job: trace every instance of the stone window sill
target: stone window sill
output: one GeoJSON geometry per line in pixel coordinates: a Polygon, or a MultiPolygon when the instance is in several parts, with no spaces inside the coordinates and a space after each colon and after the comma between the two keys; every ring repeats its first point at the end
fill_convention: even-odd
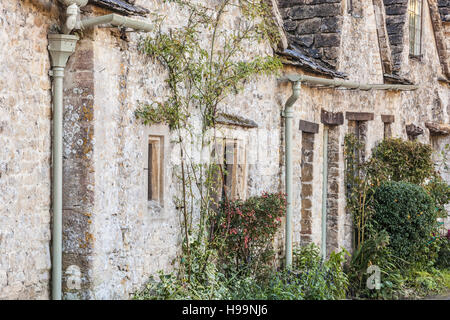
{"type": "Polygon", "coordinates": [[[162,213],[164,206],[157,201],[151,200],[149,201],[148,202],[148,208],[149,212],[155,213],[158,214],[162,213]]]}
{"type": "Polygon", "coordinates": [[[409,57],[411,59],[419,61],[422,61],[423,55],[423,54],[418,55],[414,55],[410,54],[409,57]]]}

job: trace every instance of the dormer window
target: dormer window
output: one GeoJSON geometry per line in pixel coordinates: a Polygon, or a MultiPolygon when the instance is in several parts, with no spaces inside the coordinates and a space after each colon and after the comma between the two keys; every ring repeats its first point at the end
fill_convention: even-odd
{"type": "Polygon", "coordinates": [[[408,9],[409,17],[409,54],[412,56],[421,56],[421,46],[422,24],[422,0],[410,0],[408,9]]]}

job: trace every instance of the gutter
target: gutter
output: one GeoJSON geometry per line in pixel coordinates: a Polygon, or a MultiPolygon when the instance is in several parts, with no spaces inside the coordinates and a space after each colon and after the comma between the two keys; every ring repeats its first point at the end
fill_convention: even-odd
{"type": "Polygon", "coordinates": [[[105,24],[109,24],[115,27],[126,27],[136,30],[134,31],[138,31],[151,32],[155,28],[150,24],[140,20],[134,19],[116,14],[110,14],[103,16],[90,18],[80,21],[79,28],[82,30],[95,27],[96,26],[105,24]]]}
{"type": "Polygon", "coordinates": [[[284,81],[289,81],[294,82],[299,81],[307,85],[321,85],[327,87],[338,88],[357,89],[366,91],[374,89],[375,90],[384,90],[407,91],[411,91],[416,90],[420,87],[416,85],[392,84],[369,84],[351,81],[334,79],[329,79],[311,76],[299,74],[289,74],[280,78],[279,80],[284,81]]]}
{"type": "MultiPolygon", "coordinates": [[[[307,85],[319,85],[324,87],[337,88],[357,89],[366,91],[373,90],[413,91],[420,88],[416,85],[388,84],[368,84],[343,80],[331,79],[317,77],[300,74],[288,74],[277,79],[281,81],[288,81],[292,83],[292,94],[287,101],[282,115],[285,121],[285,189],[287,194],[285,247],[286,253],[286,268],[292,267],[292,211],[293,189],[292,182],[293,178],[292,165],[292,130],[293,106],[300,96],[300,88],[302,84],[307,85]]],[[[324,168],[322,202],[323,200],[322,209],[322,257],[326,257],[326,200],[327,194],[326,190],[327,186],[327,167],[326,159],[324,159],[324,168]]],[[[326,128],[324,130],[324,144],[327,144],[328,132],[326,128]]],[[[326,156],[326,145],[324,145],[324,153],[326,156]]]]}
{"type": "Polygon", "coordinates": [[[143,31],[148,32],[153,30],[152,26],[148,23],[116,14],[111,14],[103,16],[85,19],[80,21],[80,7],[84,6],[89,2],[86,0],[58,0],[67,7],[66,12],[67,19],[62,26],[63,34],[49,34],[48,37],[49,44],[48,48],[51,58],[51,68],[50,75],[53,80],[52,92],[53,116],[52,159],[52,273],[52,300],[62,300],[62,203],[63,181],[63,156],[62,152],[63,148],[63,94],[64,72],[69,57],[75,52],[77,43],[79,36],[69,34],[74,30],[83,30],[104,24],[109,24],[115,27],[120,27],[131,28],[137,31],[143,31]]]}

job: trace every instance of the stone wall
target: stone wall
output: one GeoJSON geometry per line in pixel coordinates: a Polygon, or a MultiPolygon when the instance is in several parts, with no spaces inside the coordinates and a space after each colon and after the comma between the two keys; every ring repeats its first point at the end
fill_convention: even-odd
{"type": "MultiPolygon", "coordinates": [[[[66,141],[65,188],[68,192],[65,207],[66,224],[65,251],[65,270],[72,264],[80,264],[83,282],[80,290],[71,290],[65,287],[65,297],[69,299],[119,299],[128,298],[145,283],[148,278],[161,270],[170,271],[173,267],[173,262],[179,252],[181,236],[179,211],[175,210],[174,197],[180,193],[180,185],[173,171],[180,167],[179,146],[173,142],[176,136],[163,126],[147,127],[136,119],[134,112],[143,103],[148,103],[168,94],[165,81],[167,74],[162,66],[138,52],[139,34],[130,34],[124,38],[118,30],[99,29],[86,33],[71,61],[66,82],[66,97],[65,102],[67,135],[74,137],[70,141],[66,141]],[[164,132],[164,207],[150,206],[147,198],[146,175],[147,160],[146,147],[149,135],[164,132]],[[78,78],[83,79],[83,85],[78,82],[78,78]],[[85,180],[77,179],[79,173],[85,180]]],[[[239,139],[245,151],[248,196],[260,194],[264,191],[275,192],[280,189],[280,156],[279,152],[280,134],[280,114],[277,106],[273,103],[276,83],[274,77],[262,77],[248,82],[244,93],[237,96],[231,96],[221,105],[222,112],[241,116],[257,124],[257,128],[245,128],[228,125],[218,128],[218,135],[228,139],[239,139]]],[[[182,23],[183,13],[177,11],[173,4],[162,4],[152,8],[168,16],[166,24],[175,27],[182,23]]],[[[192,146],[187,148],[188,155],[200,160],[198,144],[194,139],[192,146]]],[[[100,15],[108,12],[90,6],[86,11],[93,15],[100,15]]],[[[232,15],[226,23],[232,23],[236,16],[232,15]]],[[[197,117],[194,113],[192,121],[199,124],[197,117]]],[[[267,46],[262,46],[260,50],[272,50],[267,46]]]]}
{"type": "Polygon", "coordinates": [[[450,21],[450,2],[447,0],[437,0],[438,5],[440,14],[443,21],[450,21]]]}
{"type": "MultiPolygon", "coordinates": [[[[83,290],[89,287],[91,275],[89,271],[92,267],[92,260],[94,240],[93,235],[93,222],[95,211],[95,193],[96,181],[93,158],[96,146],[93,139],[95,135],[94,101],[95,93],[94,64],[94,46],[91,38],[86,37],[78,42],[76,51],[70,59],[66,68],[64,88],[64,131],[63,162],[63,254],[62,258],[63,264],[63,291],[70,291],[67,284],[71,274],[70,270],[74,266],[81,271],[81,286],[83,290]]],[[[66,295],[67,298],[89,299],[91,295],[85,292],[76,296],[66,295]]]]}
{"type": "Polygon", "coordinates": [[[51,262],[50,256],[51,222],[50,208],[51,174],[50,168],[51,154],[51,83],[48,74],[50,66],[47,48],[47,34],[51,25],[57,21],[59,10],[57,6],[48,1],[28,1],[2,0],[0,6],[0,86],[0,299],[47,299],[49,295],[49,285],[51,262]]]}
{"type": "MultiPolygon", "coordinates": [[[[438,135],[434,135],[430,137],[430,142],[433,148],[434,152],[433,156],[435,161],[438,165],[437,169],[441,175],[444,180],[445,181],[450,184],[450,173],[449,164],[444,161],[446,159],[448,160],[450,156],[450,136],[438,135]],[[441,153],[444,152],[444,154],[441,153]]],[[[445,230],[450,230],[450,216],[445,219],[442,219],[444,223],[443,228],[445,230]]],[[[450,211],[450,204],[447,204],[446,208],[449,213],[450,211]]]]}
{"type": "Polygon", "coordinates": [[[314,159],[314,151],[315,133],[303,131],[302,136],[301,151],[302,149],[301,162],[301,200],[302,198],[301,207],[301,244],[307,244],[312,242],[311,235],[312,237],[312,223],[313,217],[312,206],[314,185],[313,185],[314,159]]]}
{"type": "MultiPolygon", "coordinates": [[[[179,165],[179,150],[165,126],[145,127],[133,115],[137,107],[167,94],[165,68],[138,53],[139,33],[122,34],[117,29],[99,28],[94,31],[85,31],[68,65],[65,82],[64,117],[64,203],[63,290],[66,299],[127,299],[160,269],[171,270],[173,260],[179,251],[180,238],[180,217],[172,201],[180,189],[172,173],[179,165]],[[146,173],[146,146],[150,134],[163,135],[165,140],[164,202],[162,207],[151,206],[147,200],[146,173]],[[68,271],[74,266],[80,269],[82,278],[80,291],[67,288],[68,271]]],[[[47,35],[51,25],[58,23],[59,9],[45,1],[22,1],[4,0],[0,5],[0,45],[11,50],[0,52],[0,144],[3,148],[0,154],[0,298],[49,299],[50,268],[51,184],[51,103],[47,35]]],[[[429,143],[430,137],[425,121],[449,123],[449,84],[438,80],[442,74],[429,11],[424,9],[423,56],[419,59],[408,59],[406,46],[397,65],[399,74],[416,83],[421,88],[411,92],[342,90],[331,88],[318,88],[302,85],[300,98],[295,105],[293,145],[294,169],[293,237],[296,244],[311,242],[321,245],[324,125],[321,121],[321,111],[374,113],[373,120],[366,123],[366,157],[370,156],[370,151],[384,136],[385,116],[396,120],[389,125],[392,136],[406,138],[406,125],[413,124],[425,129],[418,141],[429,143]],[[300,131],[299,120],[319,124],[315,133],[300,131]]],[[[263,76],[246,82],[244,93],[227,98],[221,106],[221,111],[247,119],[256,124],[253,128],[225,125],[220,128],[220,137],[241,140],[245,151],[247,196],[284,190],[284,127],[280,112],[291,93],[291,84],[279,82],[272,76],[263,76]]],[[[317,46],[319,52],[340,71],[345,72],[350,80],[368,83],[382,83],[384,58],[380,56],[377,15],[371,1],[359,1],[356,13],[341,9],[339,46],[317,46]],[[331,56],[325,56],[325,49],[332,47],[331,56]]],[[[342,125],[331,128],[328,146],[328,252],[344,247],[351,250],[351,218],[345,208],[343,137],[352,125],[344,118],[342,125]]],[[[311,12],[301,6],[325,7],[325,3],[337,8],[341,1],[302,1],[280,1],[286,12],[295,11],[285,26],[306,33],[308,24],[320,23],[314,33],[314,44],[324,33],[333,38],[334,29],[324,29],[331,15],[300,17],[311,12]]],[[[183,24],[184,15],[173,4],[136,0],[137,4],[167,15],[165,29],[183,24]]],[[[90,5],[84,11],[86,16],[111,13],[90,5]]],[[[273,53],[268,45],[252,46],[253,51],[273,53]]],[[[223,23],[231,27],[238,18],[234,12],[223,23]]],[[[189,150],[190,155],[200,158],[195,142],[189,150]]],[[[284,229],[276,240],[279,248],[283,247],[284,229]]],[[[398,6],[402,1],[384,0],[386,6],[398,6]]],[[[301,69],[286,67],[284,71],[304,73],[301,69]]],[[[403,41],[407,46],[407,33],[403,33],[403,41]]],[[[441,149],[443,140],[434,144],[441,149]]],[[[393,8],[388,15],[395,16],[393,8]]]]}
{"type": "Polygon", "coordinates": [[[326,234],[326,250],[328,257],[331,252],[339,250],[340,243],[339,238],[340,228],[342,228],[339,217],[339,199],[342,194],[342,190],[340,190],[340,182],[342,179],[343,166],[341,144],[341,133],[340,126],[328,126],[327,161],[327,183],[327,196],[326,205],[327,209],[326,224],[327,229],[326,234]]]}
{"type": "MultiPolygon", "coordinates": [[[[331,112],[356,112],[373,113],[373,121],[367,121],[366,142],[366,157],[369,157],[372,149],[384,136],[385,122],[389,121],[389,130],[394,137],[407,139],[406,125],[412,123],[424,129],[424,133],[417,138],[420,142],[429,143],[429,133],[424,124],[427,120],[436,119],[441,123],[448,123],[449,96],[448,85],[437,79],[441,68],[435,42],[427,39],[434,39],[433,30],[429,13],[424,9],[423,55],[422,59],[402,60],[400,67],[401,74],[420,86],[417,91],[400,92],[376,90],[368,91],[338,90],[330,88],[313,88],[302,84],[300,99],[295,103],[294,127],[302,120],[320,123],[322,108],[331,112]]],[[[367,3],[361,12],[362,17],[358,18],[350,14],[343,14],[341,53],[338,70],[348,74],[349,79],[366,83],[383,83],[383,68],[377,38],[377,31],[374,8],[371,3],[367,3]]],[[[334,248],[344,247],[351,250],[351,216],[345,211],[345,191],[342,146],[344,134],[350,130],[351,122],[345,118],[340,128],[340,163],[338,167],[339,177],[332,188],[338,191],[338,201],[333,206],[338,208],[336,222],[332,227],[338,230],[334,242],[334,248]]],[[[323,124],[320,124],[314,147],[313,191],[312,196],[311,218],[312,241],[321,245],[322,176],[323,154],[323,124]]],[[[301,179],[296,179],[302,159],[302,132],[299,130],[294,133],[294,183],[294,207],[294,242],[301,243],[300,236],[302,228],[301,209],[301,179]]],[[[291,93],[291,86],[287,84],[278,87],[279,101],[284,103],[291,93]]],[[[305,73],[303,70],[292,67],[284,69],[286,73],[296,72],[305,73]]],[[[279,108],[284,107],[281,102],[279,108]]],[[[332,187],[329,181],[328,188],[332,187]]]]}

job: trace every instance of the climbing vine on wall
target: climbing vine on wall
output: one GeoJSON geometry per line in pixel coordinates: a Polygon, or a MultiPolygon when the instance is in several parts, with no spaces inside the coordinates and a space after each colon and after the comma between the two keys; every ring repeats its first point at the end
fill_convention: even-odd
{"type": "Polygon", "coordinates": [[[360,152],[365,146],[358,140],[354,134],[347,134],[344,140],[345,148],[344,150],[345,154],[346,176],[345,175],[346,182],[347,210],[352,214],[354,229],[353,250],[355,250],[361,246],[367,237],[368,222],[373,211],[371,207],[372,193],[374,185],[372,179],[370,179],[368,170],[367,163],[361,162],[359,155],[360,152]]]}
{"type": "Polygon", "coordinates": [[[177,28],[165,29],[165,17],[155,14],[155,33],[141,41],[140,50],[167,69],[167,81],[168,95],[140,107],[135,115],[148,125],[159,123],[167,124],[176,138],[175,142],[179,148],[181,163],[180,168],[174,173],[180,185],[181,195],[174,200],[182,215],[182,223],[184,238],[184,250],[187,255],[187,271],[191,272],[192,267],[191,260],[192,250],[199,250],[208,258],[208,239],[207,224],[217,207],[211,191],[214,187],[214,179],[218,176],[223,179],[224,169],[208,159],[199,161],[194,159],[189,150],[195,143],[197,150],[201,154],[216,143],[216,121],[221,103],[230,95],[238,93],[244,88],[246,81],[258,75],[275,73],[280,69],[281,63],[278,58],[249,48],[265,47],[268,41],[273,45],[278,42],[278,30],[272,19],[270,2],[263,0],[229,0],[213,1],[205,5],[191,1],[179,0],[164,1],[178,6],[186,15],[186,23],[177,28]]]}

